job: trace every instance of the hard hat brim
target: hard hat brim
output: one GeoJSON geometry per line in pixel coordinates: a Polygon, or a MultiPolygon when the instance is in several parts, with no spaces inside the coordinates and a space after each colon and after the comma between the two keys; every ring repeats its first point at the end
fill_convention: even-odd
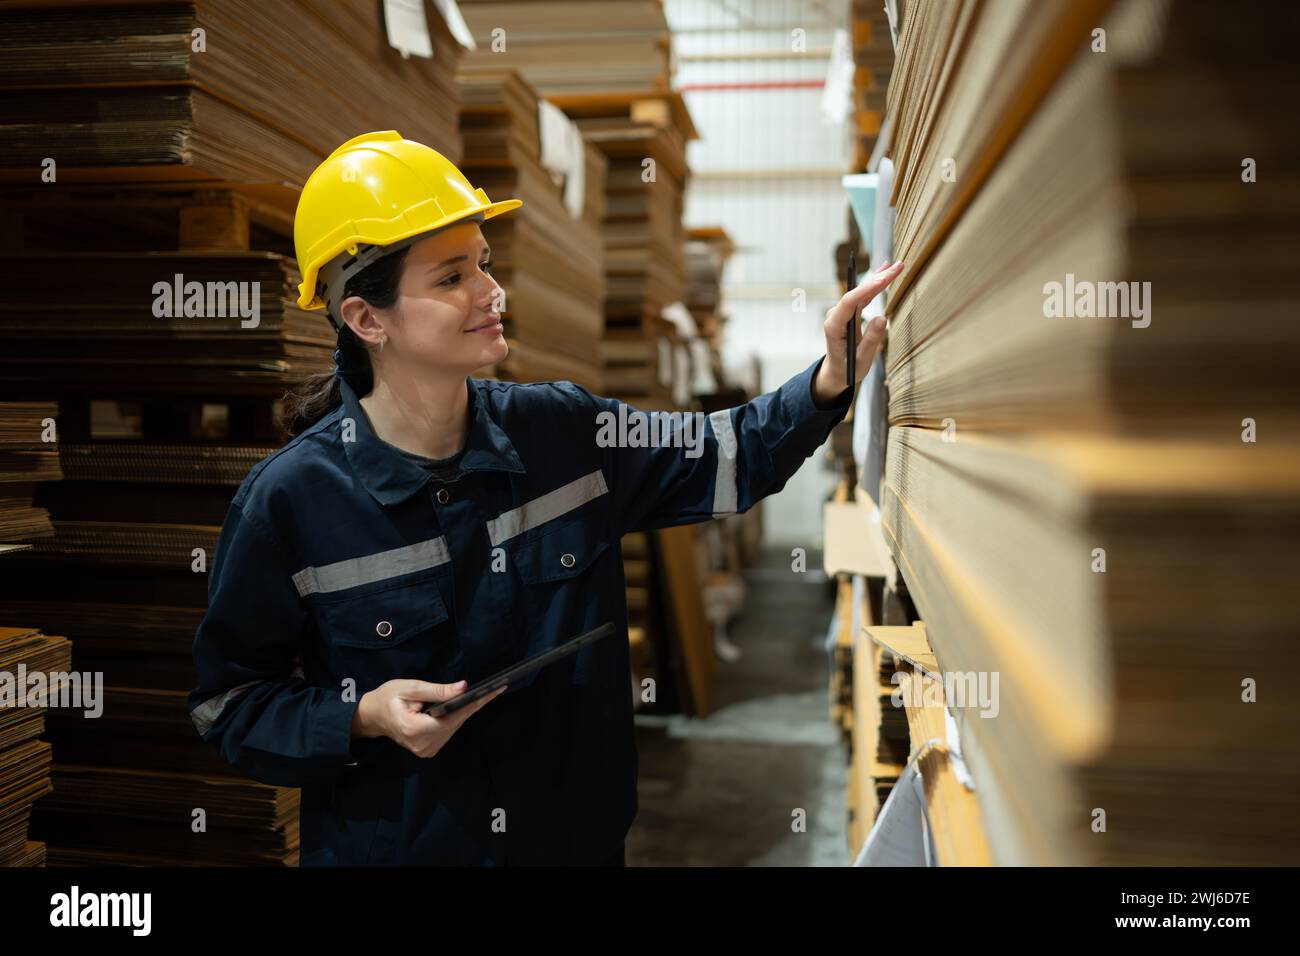
{"type": "MultiPolygon", "coordinates": [[[[322,310],[327,306],[317,291],[317,281],[321,266],[353,247],[363,244],[372,245],[389,245],[426,232],[431,233],[481,213],[486,220],[524,205],[521,199],[507,199],[458,210],[455,214],[412,225],[405,229],[393,229],[393,220],[343,223],[335,236],[329,237],[310,253],[310,262],[303,270],[297,303],[300,308],[313,311],[322,310]]],[[[409,220],[413,218],[408,211],[402,218],[409,220]]]]}

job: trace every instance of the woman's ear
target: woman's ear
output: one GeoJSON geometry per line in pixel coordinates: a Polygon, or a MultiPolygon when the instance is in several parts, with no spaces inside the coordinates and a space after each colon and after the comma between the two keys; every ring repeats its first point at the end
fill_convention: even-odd
{"type": "Polygon", "coordinates": [[[378,348],[380,341],[386,336],[382,323],[368,303],[362,298],[356,295],[345,298],[339,305],[343,320],[363,346],[378,348]]]}

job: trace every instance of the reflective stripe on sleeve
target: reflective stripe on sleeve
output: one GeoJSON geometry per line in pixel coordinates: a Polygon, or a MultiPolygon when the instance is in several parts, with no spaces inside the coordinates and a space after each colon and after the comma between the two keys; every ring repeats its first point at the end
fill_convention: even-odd
{"type": "Polygon", "coordinates": [[[709,416],[718,445],[718,457],[713,511],[715,518],[736,513],[738,500],[737,472],[736,468],[737,442],[731,419],[731,408],[712,412],[709,416]]]}
{"type": "Polygon", "coordinates": [[[220,716],[227,703],[239,697],[253,687],[266,682],[260,680],[245,683],[232,688],[203,702],[191,712],[190,716],[200,736],[204,736],[220,716]]]}

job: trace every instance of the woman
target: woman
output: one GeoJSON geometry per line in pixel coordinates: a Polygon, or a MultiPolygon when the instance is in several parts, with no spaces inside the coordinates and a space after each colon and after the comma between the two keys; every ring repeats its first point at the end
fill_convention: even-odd
{"type": "MultiPolygon", "coordinates": [[[[198,681],[188,706],[200,735],[245,774],[269,784],[301,787],[301,864],[617,864],[636,808],[636,768],[620,538],[627,532],[702,521],[741,511],[781,488],[848,410],[845,357],[848,318],[898,274],[897,266],[871,276],[826,314],[827,355],[773,393],[702,419],[692,447],[602,439],[597,417],[621,406],[570,382],[516,384],[471,378],[473,371],[507,356],[499,315],[503,304],[480,223],[522,205],[517,199],[493,203],[440,154],[389,131],[350,139],[323,162],[304,186],[295,222],[302,308],[323,309],[338,332],[337,369],[288,402],[290,443],[251,469],[229,508],[209,580],[209,608],[193,644],[198,681]],[[421,707],[459,695],[469,683],[609,620],[622,631],[452,715],[432,718],[421,707]]],[[[866,371],[883,337],[883,328],[868,327],[859,344],[856,368],[866,371]]],[[[693,439],[682,421],[675,438],[693,439]]]]}

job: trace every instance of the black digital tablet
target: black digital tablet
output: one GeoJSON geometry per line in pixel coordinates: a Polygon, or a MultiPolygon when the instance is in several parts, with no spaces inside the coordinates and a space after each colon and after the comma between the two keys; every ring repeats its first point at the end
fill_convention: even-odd
{"type": "Polygon", "coordinates": [[[573,638],[558,646],[523,660],[470,687],[462,694],[448,701],[427,704],[422,711],[431,716],[444,716],[480,699],[495,690],[567,656],[599,640],[616,633],[617,629],[611,621],[592,630],[573,638]]]}

